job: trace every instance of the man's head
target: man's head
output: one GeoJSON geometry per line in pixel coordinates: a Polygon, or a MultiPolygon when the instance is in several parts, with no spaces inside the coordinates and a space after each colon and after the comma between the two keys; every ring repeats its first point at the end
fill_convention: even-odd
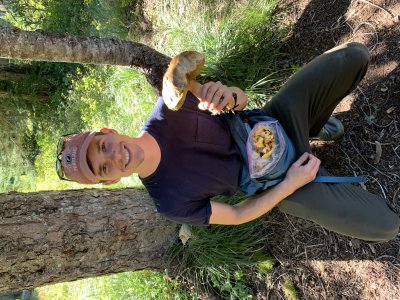
{"type": "Polygon", "coordinates": [[[117,182],[123,177],[129,176],[134,172],[136,168],[143,160],[144,155],[142,149],[135,144],[132,139],[126,136],[118,134],[114,129],[103,128],[100,132],[85,132],[61,137],[57,149],[56,169],[60,179],[65,179],[74,181],[84,184],[97,184],[95,183],[112,184],[117,182]]]}

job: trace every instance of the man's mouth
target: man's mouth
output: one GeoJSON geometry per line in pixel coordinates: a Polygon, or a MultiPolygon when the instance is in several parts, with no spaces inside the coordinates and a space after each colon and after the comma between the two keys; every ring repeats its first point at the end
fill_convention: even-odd
{"type": "Polygon", "coordinates": [[[130,159],[130,155],[128,150],[124,147],[125,153],[125,169],[129,163],[130,159]]]}

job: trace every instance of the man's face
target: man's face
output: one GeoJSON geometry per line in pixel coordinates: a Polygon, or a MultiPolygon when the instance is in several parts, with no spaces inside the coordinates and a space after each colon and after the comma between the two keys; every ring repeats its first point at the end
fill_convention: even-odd
{"type": "Polygon", "coordinates": [[[118,134],[114,129],[106,129],[104,133],[95,136],[89,145],[87,152],[87,157],[88,163],[94,173],[98,179],[106,184],[110,184],[118,182],[123,177],[127,177],[136,171],[136,168],[142,163],[144,156],[143,150],[130,137],[118,134]]]}

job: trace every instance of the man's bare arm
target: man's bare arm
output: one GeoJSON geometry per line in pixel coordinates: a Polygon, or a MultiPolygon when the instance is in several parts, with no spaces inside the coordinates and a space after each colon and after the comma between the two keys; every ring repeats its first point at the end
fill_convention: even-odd
{"type": "Polygon", "coordinates": [[[268,212],[280,202],[293,193],[299,188],[310,182],[316,177],[320,164],[320,160],[311,154],[305,152],[289,169],[285,178],[281,183],[255,196],[248,198],[241,202],[233,206],[228,204],[212,201],[211,203],[212,213],[210,219],[210,224],[216,224],[235,225],[245,223],[255,219],[268,212]]]}

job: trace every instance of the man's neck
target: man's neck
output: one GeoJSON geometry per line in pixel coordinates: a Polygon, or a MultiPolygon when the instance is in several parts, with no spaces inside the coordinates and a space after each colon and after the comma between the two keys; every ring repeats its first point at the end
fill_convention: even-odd
{"type": "Polygon", "coordinates": [[[143,150],[144,154],[144,159],[142,164],[138,167],[137,172],[140,178],[145,178],[153,174],[156,170],[161,160],[161,151],[158,143],[154,137],[146,131],[142,131],[137,138],[138,144],[143,150]]]}

